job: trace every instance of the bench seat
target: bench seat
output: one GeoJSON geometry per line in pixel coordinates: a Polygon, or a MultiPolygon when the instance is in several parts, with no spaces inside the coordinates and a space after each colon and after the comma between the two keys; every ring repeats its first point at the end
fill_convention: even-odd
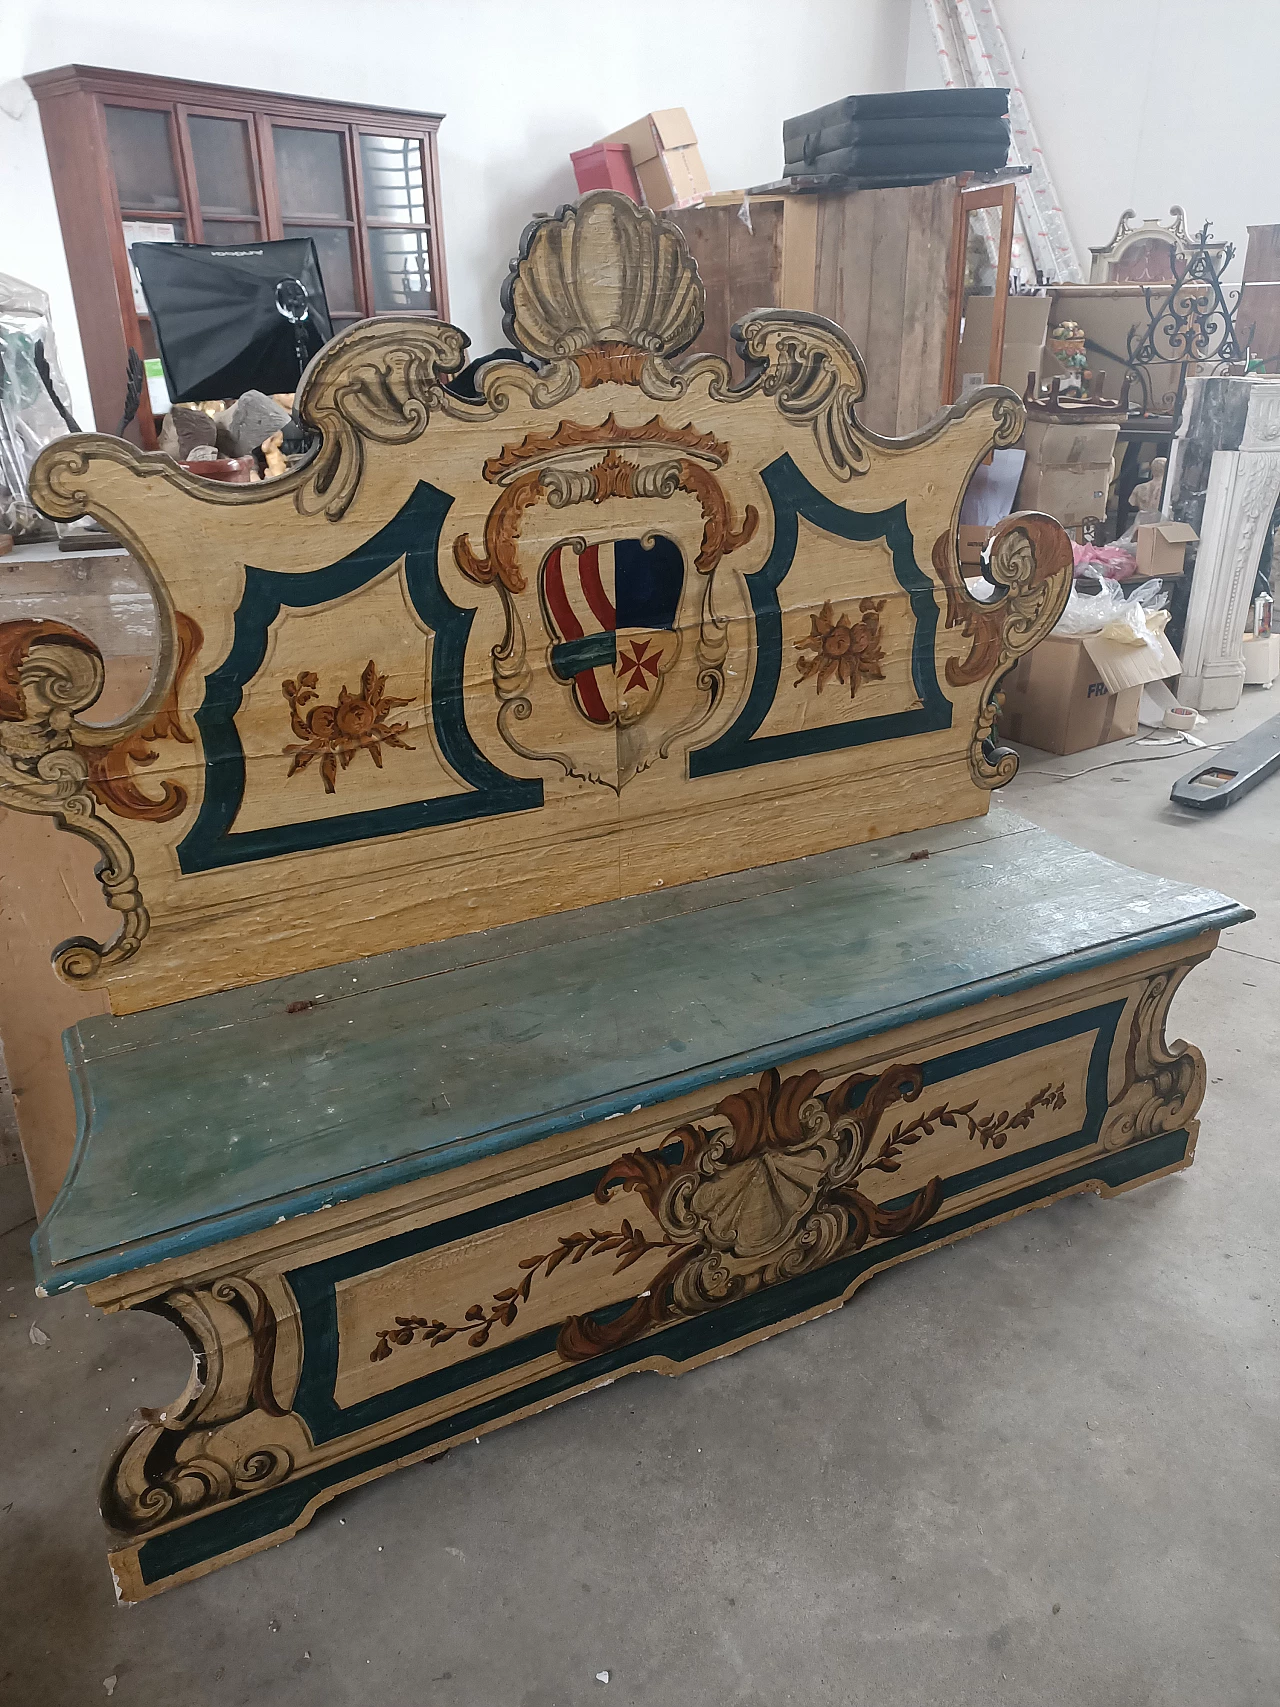
{"type": "Polygon", "coordinates": [[[82,1121],[74,1167],[33,1241],[39,1282],[47,1293],[83,1283],[102,1306],[156,1308],[180,1321],[216,1379],[133,1434],[108,1473],[103,1505],[116,1531],[116,1580],[129,1600],[287,1535],[339,1489],[638,1366],[678,1370],[840,1304],[874,1269],[1070,1190],[1120,1190],[1190,1161],[1204,1068],[1196,1051],[1161,1041],[1163,1016],[1181,974],[1248,910],[1214,892],[1140,874],[1073,847],[1006,811],[986,818],[755,870],[73,1028],[65,1040],[82,1121]]]}
{"type": "Polygon", "coordinates": [[[804,1056],[1240,921],[1248,912],[1219,894],[1136,872],[1070,845],[1002,809],[985,819],[919,833],[353,963],[120,1018],[98,1017],[69,1030],[65,1042],[82,1125],[70,1178],[35,1239],[37,1278],[46,1293],[116,1274],[427,1176],[804,1056]]]}
{"type": "MultiPolygon", "coordinates": [[[[87,720],[107,678],[94,637],[63,621],[0,622],[0,806],[51,821],[98,852],[95,876],[116,930],[48,942],[78,1109],[77,1150],[34,1243],[42,1290],[84,1286],[94,1304],[159,1313],[186,1333],[195,1366],[180,1399],[139,1414],[106,1470],[101,1498],[119,1595],[134,1601],[288,1537],[340,1491],[638,1369],[677,1373],[841,1305],[878,1270],[1072,1191],[1117,1192],[1189,1164],[1206,1070],[1198,1051],[1163,1034],[1180,979],[1246,911],[1218,894],[1125,870],[987,807],[1019,762],[998,740],[1002,680],[1058,622],[1072,587],[1072,544],[1053,517],[1020,511],[998,523],[973,578],[959,560],[958,521],[974,469],[1021,436],[1025,413],[1012,391],[980,386],[904,439],[884,439],[859,421],[867,368],[844,329],[810,311],[756,309],[733,327],[742,376],[720,356],[687,354],[704,320],[704,287],[680,229],[617,192],[598,190],[526,227],[501,296],[509,355],[468,369],[462,329],[420,316],[385,316],[344,329],[311,362],[294,403],[315,455],[253,487],[224,487],[100,434],[50,444],[31,471],[31,496],[51,518],[94,516],[130,543],[156,601],[157,661],[144,697],[112,723],[87,720]]],[[[50,971],[30,952],[0,1014],[20,1074],[47,1055],[50,971]]],[[[68,862],[29,876],[23,915],[54,923],[33,896],[77,893],[68,862]]]]}

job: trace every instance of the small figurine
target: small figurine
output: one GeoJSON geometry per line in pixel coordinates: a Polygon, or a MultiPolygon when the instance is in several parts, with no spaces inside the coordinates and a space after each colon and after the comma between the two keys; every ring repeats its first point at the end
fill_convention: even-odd
{"type": "Polygon", "coordinates": [[[1167,458],[1157,457],[1151,461],[1149,478],[1145,483],[1135,486],[1130,493],[1130,503],[1135,512],[1158,512],[1160,508],[1167,465],[1167,458]]]}
{"type": "Polygon", "coordinates": [[[280,429],[267,436],[260,448],[265,461],[267,478],[274,478],[286,473],[288,468],[287,461],[282,449],[283,433],[280,429]]]}
{"type": "Polygon", "coordinates": [[[1069,370],[1068,381],[1074,380],[1075,384],[1082,385],[1082,375],[1087,363],[1085,333],[1080,325],[1073,321],[1064,321],[1053,327],[1049,334],[1048,344],[1050,352],[1056,360],[1069,370]]]}

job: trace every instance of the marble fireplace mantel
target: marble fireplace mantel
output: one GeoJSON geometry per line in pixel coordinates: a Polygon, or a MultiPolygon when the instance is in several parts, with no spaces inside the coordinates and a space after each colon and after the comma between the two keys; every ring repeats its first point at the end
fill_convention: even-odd
{"type": "Polygon", "coordinates": [[[1200,533],[1181,648],[1182,670],[1178,693],[1181,702],[1203,710],[1231,709],[1240,701],[1244,680],[1243,639],[1247,610],[1268,525],[1280,495],[1280,377],[1194,379],[1190,382],[1182,429],[1175,440],[1166,489],[1166,507],[1179,519],[1191,520],[1200,533]],[[1197,486],[1203,490],[1202,515],[1194,518],[1187,505],[1199,508],[1197,486]]]}

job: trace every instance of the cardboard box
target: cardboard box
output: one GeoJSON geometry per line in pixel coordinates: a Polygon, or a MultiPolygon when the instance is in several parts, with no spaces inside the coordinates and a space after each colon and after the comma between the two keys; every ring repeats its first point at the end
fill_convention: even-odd
{"type": "Polygon", "coordinates": [[[692,205],[710,192],[709,182],[697,148],[697,139],[684,108],[657,111],[602,139],[603,144],[622,144],[630,149],[632,163],[648,206],[658,210],[692,205]]]}
{"type": "Polygon", "coordinates": [[[977,572],[981,569],[982,555],[996,530],[992,527],[961,523],[958,528],[959,561],[961,568],[977,572]]]}
{"type": "Polygon", "coordinates": [[[1015,507],[1017,511],[1037,511],[1053,517],[1067,530],[1075,530],[1086,519],[1105,515],[1112,469],[1110,463],[1097,468],[1069,469],[1049,469],[1027,468],[1019,486],[1015,507]]]}
{"type": "Polygon", "coordinates": [[[1095,422],[1039,418],[1027,421],[1020,443],[1026,451],[1028,463],[1045,468],[1077,468],[1107,466],[1112,461],[1119,428],[1117,423],[1095,422]]]}
{"type": "Polygon", "coordinates": [[[1137,568],[1139,573],[1154,576],[1179,576],[1184,570],[1186,544],[1198,541],[1198,535],[1189,524],[1176,522],[1162,522],[1140,525],[1137,529],[1137,568]]]}
{"type": "Polygon", "coordinates": [[[1005,703],[999,719],[1000,736],[1056,754],[1066,755],[1137,734],[1141,686],[1132,686],[1117,694],[1110,692],[1093,662],[1081,637],[1050,635],[1021,659],[1004,684],[1005,703]]]}
{"type": "MultiPolygon", "coordinates": [[[[1029,371],[1039,373],[1043,355],[1050,304],[1049,297],[1010,295],[1007,300],[1000,382],[1024,395],[1029,371]]],[[[985,384],[995,297],[972,295],[967,299],[958,363],[962,391],[971,388],[969,383],[985,384]]]]}
{"type": "Polygon", "coordinates": [[[1154,619],[1158,626],[1151,630],[1154,644],[1135,644],[1107,639],[1101,634],[1080,636],[1096,671],[1111,692],[1118,693],[1178,675],[1181,670],[1180,660],[1163,632],[1164,614],[1154,619]]]}
{"type": "Polygon", "coordinates": [[[1085,518],[1106,515],[1108,490],[1113,476],[1113,455],[1118,429],[1117,424],[1033,420],[1027,423],[1021,442],[1028,456],[1017,494],[1017,510],[1038,510],[1055,518],[1066,528],[1076,528],[1085,518]]]}
{"type": "Polygon", "coordinates": [[[616,189],[627,195],[639,205],[642,199],[642,193],[634,168],[629,148],[625,145],[600,142],[584,150],[571,152],[570,159],[574,169],[577,188],[582,194],[596,189],[616,189]]]}

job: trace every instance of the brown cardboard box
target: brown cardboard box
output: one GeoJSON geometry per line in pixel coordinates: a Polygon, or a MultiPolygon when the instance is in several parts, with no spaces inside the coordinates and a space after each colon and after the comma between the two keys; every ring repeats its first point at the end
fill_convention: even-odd
{"type": "Polygon", "coordinates": [[[632,161],[648,206],[658,210],[689,206],[710,192],[709,182],[697,148],[697,139],[684,108],[656,111],[601,140],[605,143],[625,145],[630,148],[632,161]]]}
{"type": "MultiPolygon", "coordinates": [[[[1029,372],[1039,373],[1042,361],[1050,303],[1048,297],[1010,295],[1007,300],[1000,382],[1016,390],[1020,396],[1024,393],[1029,372]]],[[[986,383],[986,365],[989,356],[994,297],[973,295],[967,299],[958,363],[961,391],[986,383]]]]}
{"type": "Polygon", "coordinates": [[[1198,535],[1189,524],[1176,522],[1162,522],[1140,525],[1137,529],[1137,568],[1139,573],[1154,576],[1178,576],[1183,574],[1186,544],[1198,541],[1198,535]]]}
{"type": "Polygon", "coordinates": [[[1105,515],[1111,476],[1111,463],[1098,467],[1041,469],[1028,467],[1019,486],[1016,503],[1016,510],[1041,512],[1055,518],[1066,530],[1075,530],[1086,519],[1105,515]]]}
{"type": "Polygon", "coordinates": [[[1118,425],[1112,424],[1034,420],[1027,423],[1022,441],[1028,456],[1017,494],[1016,509],[1041,511],[1057,519],[1066,528],[1076,528],[1085,518],[1105,515],[1118,425]]]}
{"type": "Polygon", "coordinates": [[[1095,670],[1112,693],[1120,694],[1131,688],[1170,679],[1181,672],[1180,661],[1163,630],[1168,613],[1160,613],[1147,621],[1151,643],[1130,644],[1127,640],[1106,639],[1101,633],[1081,636],[1082,642],[1095,670]]]}
{"type": "Polygon", "coordinates": [[[980,571],[982,556],[994,533],[994,528],[961,523],[958,528],[959,561],[962,568],[972,571],[980,571]]]}
{"type": "Polygon", "coordinates": [[[1021,659],[1004,684],[1005,703],[999,719],[1000,736],[1056,754],[1066,755],[1137,734],[1141,686],[1134,686],[1118,694],[1110,694],[1079,637],[1050,635],[1021,659]]]}

